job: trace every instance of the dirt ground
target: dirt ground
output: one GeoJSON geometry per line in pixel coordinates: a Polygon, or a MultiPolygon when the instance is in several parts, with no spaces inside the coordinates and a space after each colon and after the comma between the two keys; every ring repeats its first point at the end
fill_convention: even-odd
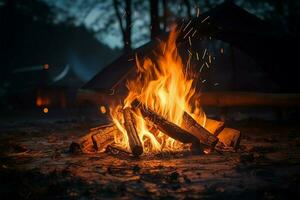
{"type": "Polygon", "coordinates": [[[242,130],[241,148],[238,152],[221,154],[215,153],[207,155],[184,155],[180,154],[143,156],[138,159],[122,156],[116,156],[105,153],[82,155],[73,155],[68,152],[70,142],[86,133],[90,127],[96,126],[95,121],[84,122],[76,120],[46,120],[42,121],[29,119],[25,121],[8,121],[1,123],[0,134],[0,193],[1,199],[175,199],[283,199],[300,198],[300,124],[287,123],[254,121],[232,122],[228,126],[242,130]]]}

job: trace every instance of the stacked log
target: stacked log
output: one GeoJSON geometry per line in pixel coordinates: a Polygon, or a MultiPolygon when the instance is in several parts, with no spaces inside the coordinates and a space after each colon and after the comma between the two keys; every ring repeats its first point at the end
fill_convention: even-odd
{"type": "Polygon", "coordinates": [[[191,141],[198,140],[207,146],[213,146],[218,142],[218,138],[214,135],[211,134],[194,120],[189,114],[185,112],[183,118],[183,125],[182,123],[183,128],[181,128],[173,123],[167,120],[142,104],[142,103],[137,100],[136,100],[131,104],[135,108],[139,108],[144,117],[148,118],[151,121],[158,127],[158,129],[171,137],[184,143],[190,143],[191,141]],[[172,134],[169,133],[171,132],[172,134]]]}
{"type": "Polygon", "coordinates": [[[217,136],[224,146],[228,148],[229,147],[235,150],[236,150],[239,145],[241,137],[241,132],[235,129],[229,128],[224,128],[217,136]]]}
{"type": "Polygon", "coordinates": [[[184,112],[183,116],[183,120],[182,127],[189,132],[199,139],[201,143],[205,144],[210,147],[213,148],[214,148],[216,144],[217,144],[219,139],[214,135],[212,134],[203,127],[196,122],[187,112],[184,112]]]}
{"type": "Polygon", "coordinates": [[[132,115],[131,110],[130,108],[125,108],[123,111],[124,120],[125,122],[124,124],[127,134],[130,148],[134,156],[138,156],[142,154],[143,152],[143,147],[139,137],[138,133],[136,129],[134,118],[132,115]]]}
{"type": "Polygon", "coordinates": [[[90,129],[89,133],[86,135],[71,143],[69,150],[72,153],[85,153],[95,151],[103,152],[106,149],[107,145],[112,144],[114,141],[114,134],[119,131],[116,125],[114,124],[108,124],[106,125],[98,126],[98,127],[90,129]]]}
{"type": "MultiPolygon", "coordinates": [[[[218,150],[222,149],[224,147],[229,147],[235,149],[238,147],[241,135],[239,130],[225,128],[224,122],[220,122],[209,119],[207,121],[208,128],[207,129],[203,127],[186,112],[183,115],[183,121],[180,127],[166,119],[141,103],[137,99],[131,103],[132,108],[126,108],[122,110],[123,118],[124,116],[124,125],[128,138],[129,145],[131,152],[126,152],[126,154],[131,154],[135,156],[140,156],[143,152],[143,146],[138,134],[136,127],[136,124],[132,109],[139,109],[147,122],[148,125],[154,133],[154,134],[160,131],[172,138],[185,144],[192,144],[192,151],[198,153],[202,153],[205,148],[215,149],[216,145],[218,150]]],[[[122,134],[115,124],[104,125],[90,129],[89,133],[75,141],[74,140],[70,146],[70,153],[102,152],[108,149],[114,150],[119,148],[114,146],[114,134],[122,134]]]]}

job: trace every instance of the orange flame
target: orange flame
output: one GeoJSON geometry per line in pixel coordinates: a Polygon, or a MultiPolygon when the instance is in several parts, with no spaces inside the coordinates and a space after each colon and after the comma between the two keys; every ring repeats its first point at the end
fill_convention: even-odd
{"type": "MultiPolygon", "coordinates": [[[[120,145],[129,150],[128,138],[125,129],[123,125],[124,121],[123,117],[118,111],[123,108],[127,107],[131,107],[131,104],[136,98],[147,107],[153,110],[170,121],[181,127],[184,112],[189,113],[197,122],[203,126],[205,126],[206,117],[198,102],[191,104],[190,101],[193,96],[196,95],[194,86],[193,85],[193,79],[189,78],[176,47],[177,32],[172,30],[167,41],[161,43],[158,54],[155,60],[151,60],[149,57],[145,58],[143,62],[136,56],[137,77],[135,79],[127,81],[128,94],[124,101],[124,106],[119,105],[111,110],[111,115],[114,122],[123,134],[115,135],[115,142],[120,145]]],[[[136,127],[145,152],[174,151],[182,150],[189,147],[189,145],[185,145],[169,137],[158,130],[154,131],[149,124],[143,117],[141,113],[138,110],[134,115],[136,122],[136,127]]]]}

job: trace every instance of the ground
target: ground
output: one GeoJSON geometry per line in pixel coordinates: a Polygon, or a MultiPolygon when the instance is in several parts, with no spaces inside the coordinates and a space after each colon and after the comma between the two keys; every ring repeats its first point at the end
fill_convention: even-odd
{"type": "Polygon", "coordinates": [[[180,154],[143,157],[136,159],[121,155],[117,156],[105,153],[97,154],[71,155],[68,150],[71,141],[86,133],[89,128],[100,122],[81,120],[34,120],[29,118],[25,120],[2,120],[0,132],[0,195],[1,199],[175,199],[261,199],[288,199],[300,197],[300,125],[293,123],[255,121],[229,122],[230,127],[236,128],[242,131],[241,149],[237,152],[220,154],[215,152],[208,155],[184,155],[180,154]]]}

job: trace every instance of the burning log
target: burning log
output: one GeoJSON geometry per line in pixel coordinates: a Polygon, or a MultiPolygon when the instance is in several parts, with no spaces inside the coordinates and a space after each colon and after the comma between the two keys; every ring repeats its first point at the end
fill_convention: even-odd
{"type": "Polygon", "coordinates": [[[108,130],[104,132],[97,133],[91,136],[92,138],[93,146],[97,151],[102,152],[105,150],[108,145],[113,143],[114,141],[114,136],[113,132],[118,130],[115,129],[113,130],[108,130]]]}
{"type": "Polygon", "coordinates": [[[69,148],[69,152],[75,154],[79,153],[83,153],[87,151],[92,151],[93,149],[93,145],[91,137],[92,133],[90,133],[82,137],[75,141],[72,141],[72,142],[69,148]]]}
{"type": "Polygon", "coordinates": [[[150,109],[141,104],[138,100],[134,100],[136,101],[132,102],[132,106],[135,108],[139,108],[144,117],[145,117],[156,125],[159,130],[164,133],[170,137],[183,143],[192,143],[192,149],[196,151],[202,150],[202,145],[201,145],[199,140],[193,135],[187,131],[181,128],[175,124],[167,120],[150,109]]]}
{"type": "Polygon", "coordinates": [[[101,151],[105,149],[107,145],[113,143],[114,139],[114,133],[115,131],[119,131],[117,127],[113,124],[109,124],[107,125],[103,125],[95,128],[91,128],[89,133],[86,135],[71,143],[69,150],[72,153],[82,153],[94,151],[101,151]]]}
{"type": "Polygon", "coordinates": [[[206,118],[205,128],[212,134],[216,136],[225,128],[225,123],[223,121],[219,121],[212,119],[206,118]]]}
{"type": "Polygon", "coordinates": [[[131,112],[130,108],[126,108],[123,110],[123,114],[125,122],[124,124],[127,134],[130,148],[133,154],[133,155],[138,156],[142,154],[143,152],[143,147],[139,137],[135,126],[134,119],[131,112]]]}
{"type": "Polygon", "coordinates": [[[132,152],[129,152],[125,149],[120,146],[119,146],[115,144],[111,144],[107,146],[105,152],[110,153],[113,155],[123,156],[121,157],[126,158],[130,157],[131,153],[132,152]]]}
{"type": "Polygon", "coordinates": [[[229,128],[225,128],[218,134],[217,138],[218,137],[221,143],[222,142],[225,146],[226,147],[230,147],[234,149],[236,149],[238,146],[240,142],[241,135],[240,131],[233,129],[229,128]]]}
{"type": "Polygon", "coordinates": [[[201,143],[206,144],[206,145],[211,147],[214,148],[216,144],[217,144],[219,139],[214,135],[212,134],[196,122],[188,113],[184,112],[183,116],[183,120],[182,127],[189,132],[199,139],[201,143]]]}

